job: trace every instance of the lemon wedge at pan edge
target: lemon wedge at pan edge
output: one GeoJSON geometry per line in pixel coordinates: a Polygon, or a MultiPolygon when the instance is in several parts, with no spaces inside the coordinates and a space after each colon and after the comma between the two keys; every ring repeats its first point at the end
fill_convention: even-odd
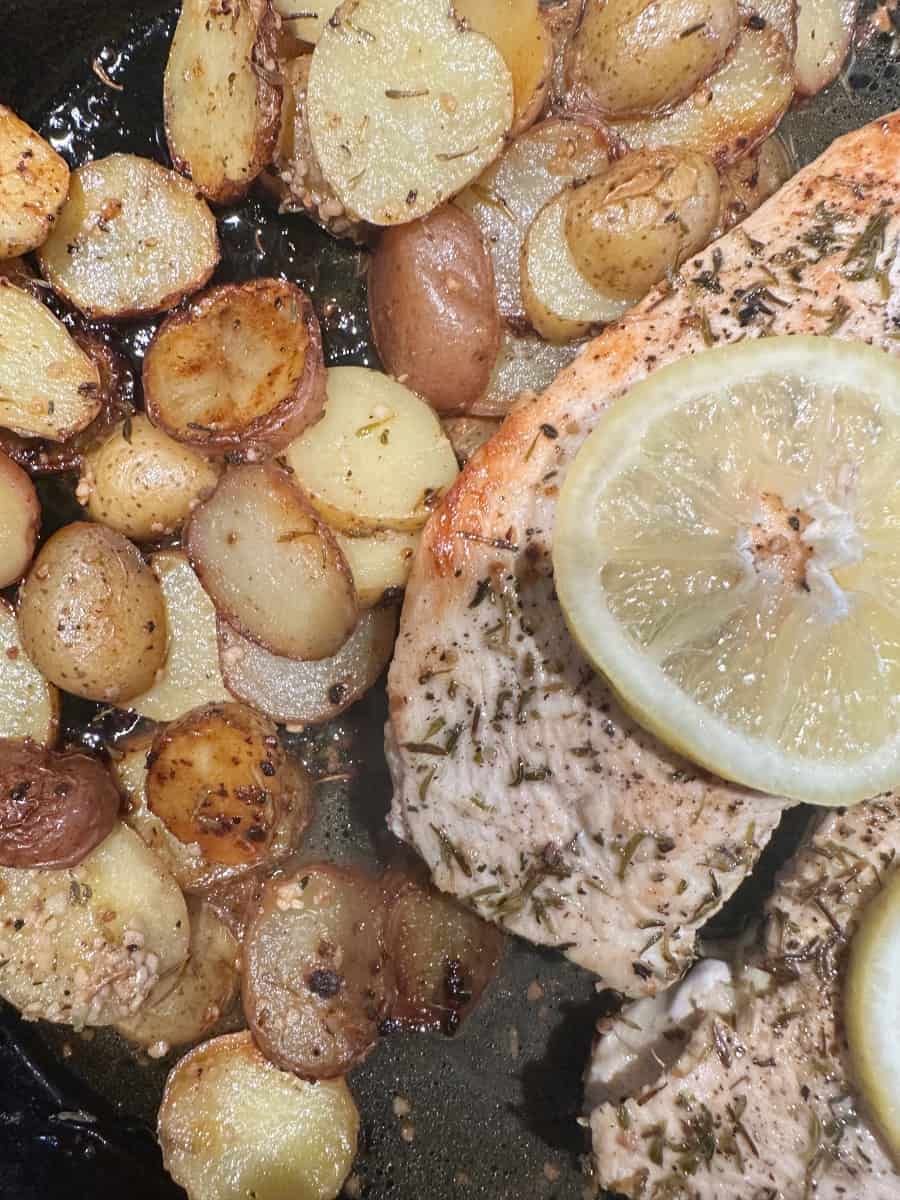
{"type": "Polygon", "coordinates": [[[896,1036],[900,1015],[900,872],[895,871],[885,887],[865,909],[860,925],[852,940],[849,967],[845,984],[845,1014],[854,1078],[896,1161],[900,1166],[900,1039],[896,1036]]]}
{"type": "Polygon", "coordinates": [[[723,777],[765,792],[814,803],[845,804],[871,797],[900,783],[900,364],[883,351],[840,339],[793,336],[750,341],[690,357],[656,372],[614,403],[578,453],[562,487],[552,539],[556,586],[570,632],[638,720],[670,746],[723,777]]]}

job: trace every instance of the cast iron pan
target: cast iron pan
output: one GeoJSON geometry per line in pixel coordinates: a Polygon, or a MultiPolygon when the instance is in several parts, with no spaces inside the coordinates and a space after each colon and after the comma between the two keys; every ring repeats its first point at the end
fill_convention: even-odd
{"type": "MultiPolygon", "coordinates": [[[[594,1021],[616,998],[598,990],[593,978],[554,955],[511,939],[497,978],[479,1009],[453,1040],[434,1035],[387,1035],[350,1081],[364,1119],[354,1192],[373,1200],[577,1200],[595,1194],[583,1172],[586,1140],[577,1122],[581,1100],[580,1077],[589,1051],[594,1021]],[[409,1115],[395,1115],[396,1096],[409,1102],[409,1115]]],[[[0,1008],[0,1199],[41,1200],[117,1197],[162,1200],[183,1195],[163,1173],[152,1130],[168,1063],[142,1061],[106,1030],[87,1038],[46,1026],[25,1025],[10,1009],[0,1008]]],[[[53,141],[73,165],[122,148],[168,162],[161,127],[161,78],[174,21],[171,5],[155,0],[0,0],[0,101],[11,104],[53,141]],[[123,90],[111,89],[91,67],[95,61],[123,90]]],[[[265,206],[253,200],[219,213],[224,255],[218,279],[284,273],[311,293],[321,321],[329,363],[376,365],[366,314],[362,253],[332,241],[303,219],[275,218],[265,206]]],[[[319,786],[319,817],[306,843],[311,858],[382,860],[389,851],[384,825],[390,789],[380,741],[386,706],[378,690],[344,717],[307,738],[295,738],[296,749],[318,776],[345,776],[319,786]]],[[[900,105],[900,79],[891,54],[899,40],[881,34],[859,50],[839,81],[816,101],[790,114],[783,127],[801,163],[811,160],[832,138],[900,105]]],[[[771,886],[772,873],[794,844],[805,817],[794,810],[750,880],[716,921],[716,932],[734,931],[771,886]]],[[[66,711],[67,735],[95,743],[113,731],[84,704],[66,711]]],[[[117,338],[137,366],[154,323],[126,328],[117,338]]]]}

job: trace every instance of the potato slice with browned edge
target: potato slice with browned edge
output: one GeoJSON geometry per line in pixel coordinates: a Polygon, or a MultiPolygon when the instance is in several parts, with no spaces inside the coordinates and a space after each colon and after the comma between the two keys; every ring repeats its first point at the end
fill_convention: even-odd
{"type": "Polygon", "coordinates": [[[275,279],[258,279],[214,288],[165,320],[147,350],[143,367],[143,385],[148,415],[154,424],[177,440],[212,454],[241,451],[251,457],[281,449],[321,415],[325,398],[325,372],[319,324],[308,296],[292,283],[275,279]]]}
{"type": "Polygon", "coordinates": [[[227,866],[258,866],[268,858],[287,801],[293,803],[297,772],[281,747],[274,724],[244,705],[232,703],[206,705],[161,729],[154,740],[147,759],[146,795],[149,809],[181,843],[197,846],[207,861],[227,866]]]}
{"type": "Polygon", "coordinates": [[[66,869],[0,868],[0,995],[30,1019],[40,1019],[79,1027],[111,1024],[137,1011],[161,978],[182,967],[188,953],[189,921],[184,899],[174,879],[134,832],[119,823],[110,835],[77,866],[66,869]]]}
{"type": "Polygon", "coordinates": [[[794,92],[794,60],[784,37],[774,28],[757,29],[752,22],[742,28],[730,56],[721,67],[670,113],[633,120],[618,120],[611,126],[631,150],[669,146],[695,151],[713,160],[717,166],[724,166],[741,158],[772,132],[789,106],[794,92]]]}
{"type": "Polygon", "coordinates": [[[37,743],[51,745],[56,741],[59,711],[59,695],[56,687],[41,674],[28,657],[22,644],[15,614],[10,604],[0,599],[0,738],[28,738],[37,743]]]}
{"type": "Polygon", "coordinates": [[[354,633],[333,657],[313,662],[303,662],[273,655],[220,622],[219,631],[222,676],[232,695],[279,722],[294,725],[318,724],[334,718],[360,698],[373,686],[388,664],[393,650],[397,621],[395,609],[385,608],[364,612],[354,633]]]}
{"type": "Polygon", "coordinates": [[[59,154],[9,108],[0,103],[0,258],[8,258],[29,252],[41,245],[47,236],[66,198],[69,179],[69,168],[59,154]]]}
{"type": "Polygon", "coordinates": [[[271,464],[229,468],[211,497],[195,510],[184,532],[183,541],[192,565],[220,616],[237,630],[274,653],[300,659],[322,659],[334,655],[352,633],[358,618],[358,604],[349,568],[333,536],[286,471],[271,464]]]}
{"type": "Polygon", "coordinates": [[[797,93],[802,96],[813,96],[833,82],[840,73],[851,45],[859,5],[858,0],[798,0],[797,29],[797,42],[795,54],[795,73],[797,93]]]}
{"type": "Polygon", "coordinates": [[[797,43],[798,0],[740,0],[739,9],[743,21],[754,21],[757,25],[760,21],[778,31],[784,38],[792,54],[795,50],[797,43]]]}
{"type": "Polygon", "coordinates": [[[538,0],[453,0],[453,9],[472,29],[490,38],[501,52],[513,79],[515,108],[511,136],[515,136],[529,127],[539,116],[548,95],[552,65],[553,45],[549,30],[541,18],[538,0]]]}
{"type": "Polygon", "coordinates": [[[350,567],[361,607],[368,608],[398,596],[405,587],[420,538],[419,532],[399,532],[387,530],[356,537],[340,533],[335,535],[350,567]]]}
{"type": "Polygon", "coordinates": [[[303,0],[273,0],[273,8],[282,20],[283,28],[299,41],[309,44],[316,44],[327,24],[339,6],[341,0],[314,0],[310,4],[303,0]]]}
{"type": "Polygon", "coordinates": [[[166,1170],[193,1200],[336,1200],[356,1154],[360,1118],[351,1094],[343,1079],[311,1083],[277,1068],[258,1051],[249,1032],[221,1036],[195,1048],[170,1072],[159,1113],[158,1134],[166,1170]]]}
{"type": "Polygon", "coordinates": [[[781,137],[777,133],[770,136],[748,156],[720,171],[721,199],[719,224],[709,240],[713,242],[758,208],[781,188],[796,171],[796,163],[781,137]]]}
{"type": "Polygon", "coordinates": [[[127,702],[129,708],[154,721],[172,721],[205,704],[225,701],[229,698],[219,670],[215,610],[183,552],[178,550],[163,550],[151,556],[150,565],[160,585],[166,610],[167,647],[165,663],[150,689],[127,702]]]}
{"type": "Polygon", "coordinates": [[[526,319],[520,288],[520,254],[529,226],[542,207],[570,184],[590,178],[606,169],[609,161],[609,146],[605,135],[592,125],[574,120],[551,118],[533,127],[515,140],[496,163],[455,199],[454,203],[468,212],[479,226],[493,261],[496,293],[500,312],[510,322],[524,326],[526,319]]]}
{"type": "Polygon", "coordinates": [[[188,180],[150,160],[127,154],[115,154],[87,163],[72,173],[68,198],[49,238],[37,253],[41,271],[54,289],[91,318],[123,318],[164,311],[205,284],[220,259],[215,218],[188,180]]]}
{"type": "Polygon", "coordinates": [[[513,122],[513,80],[499,50],[483,35],[463,29],[445,0],[345,0],[323,31],[313,54],[308,89],[309,126],[319,167],[348,211],[376,225],[394,225],[422,217],[462,189],[498,156],[513,122]]]}
{"type": "Polygon", "coordinates": [[[468,408],[467,412],[471,417],[504,418],[514,405],[524,397],[540,394],[552,383],[558,373],[574,359],[579,347],[571,343],[556,345],[532,334],[518,333],[508,328],[504,332],[500,350],[486,392],[468,408]]]}
{"type": "Polygon", "coordinates": [[[240,947],[238,941],[209,905],[192,896],[187,902],[190,925],[190,941],[187,961],[175,977],[160,981],[135,1014],[116,1024],[117,1031],[129,1040],[147,1049],[152,1057],[161,1057],[174,1047],[196,1042],[206,1036],[230,1010],[239,992],[240,947]]]}
{"type": "Polygon", "coordinates": [[[271,157],[277,140],[281,102],[281,85],[276,72],[277,28],[268,0],[251,0],[230,4],[214,0],[184,0],[172,44],[164,78],[164,116],[167,141],[174,166],[191,178],[198,191],[216,203],[230,202],[242,196],[271,157]]]}
{"type": "Polygon", "coordinates": [[[101,409],[100,377],[96,366],[47,307],[32,295],[0,278],[0,420],[4,427],[24,437],[40,437],[62,443],[92,422],[101,409]]]}
{"type": "Polygon", "coordinates": [[[364,1059],[377,1040],[380,1024],[393,1002],[393,982],[383,947],[385,906],[379,883],[358,869],[330,864],[302,866],[294,875],[271,880],[266,884],[261,905],[245,935],[242,991],[245,1013],[257,1043],[271,1061],[306,1078],[323,1079],[339,1076],[364,1059]]]}
{"type": "Polygon", "coordinates": [[[6,587],[20,579],[29,566],[35,551],[41,518],[41,508],[35,488],[29,476],[6,455],[0,452],[0,587],[6,587]]]}
{"type": "Polygon", "coordinates": [[[43,545],[18,595],[19,632],[29,657],[45,677],[62,688],[84,698],[117,704],[143,692],[151,685],[166,656],[165,606],[159,584],[133,544],[120,534],[105,527],[78,521],[62,527],[43,545]]]}
{"type": "Polygon", "coordinates": [[[152,425],[144,413],[136,413],[115,427],[103,441],[85,455],[76,496],[92,519],[113,529],[138,542],[157,541],[179,529],[197,503],[213,490],[219,475],[218,467],[191,447],[183,445],[152,425]]]}
{"type": "Polygon", "coordinates": [[[289,446],[284,457],[320,514],[335,528],[348,533],[364,534],[384,529],[412,531],[421,527],[457,474],[456,459],[433,410],[405,386],[376,371],[358,367],[338,367],[327,371],[327,399],[324,417],[289,446]]]}
{"type": "Polygon", "coordinates": [[[453,448],[460,468],[464,467],[480,447],[488,441],[500,427],[501,419],[469,416],[442,418],[442,426],[453,448]]]}
{"type": "Polygon", "coordinates": [[[549,202],[533,221],[522,249],[522,294],[528,318],[539,334],[551,341],[559,343],[582,337],[594,326],[617,320],[629,306],[627,301],[605,294],[593,286],[579,270],[565,237],[565,219],[568,196],[564,193],[549,202]]]}

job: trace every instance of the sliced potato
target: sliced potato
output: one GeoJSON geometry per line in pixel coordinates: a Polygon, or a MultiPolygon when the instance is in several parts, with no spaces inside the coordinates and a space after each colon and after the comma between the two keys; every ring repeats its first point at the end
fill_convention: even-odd
{"type": "Polygon", "coordinates": [[[522,250],[522,294],[528,318],[538,333],[552,342],[564,342],[585,336],[593,326],[614,321],[628,308],[628,302],[600,291],[591,284],[580,271],[569,248],[565,233],[565,221],[568,196],[564,193],[549,202],[532,222],[522,250]]]}
{"type": "Polygon", "coordinates": [[[30,477],[5,454],[0,453],[0,587],[6,587],[20,579],[28,568],[35,551],[41,518],[41,508],[36,491],[30,477]]]}
{"type": "Polygon", "coordinates": [[[385,907],[378,883],[359,870],[328,864],[305,866],[292,876],[274,879],[266,885],[262,903],[245,936],[242,990],[245,1012],[256,1042],[271,1061],[306,1078],[323,1079],[341,1075],[365,1058],[377,1039],[380,1024],[390,1006],[394,993],[383,947],[385,907]]]}
{"type": "Polygon", "coordinates": [[[337,533],[336,538],[350,567],[361,606],[366,609],[394,596],[405,587],[420,538],[419,532],[399,532],[387,530],[362,537],[355,537],[337,533]]]}
{"type": "Polygon", "coordinates": [[[281,18],[284,29],[299,41],[309,44],[316,44],[327,24],[339,6],[341,0],[316,0],[312,3],[307,3],[303,0],[273,0],[273,8],[281,18]]]}
{"type": "Polygon", "coordinates": [[[313,662],[303,662],[273,655],[220,622],[219,630],[222,674],[231,695],[279,722],[294,725],[318,724],[334,718],[359,699],[373,686],[388,664],[393,650],[397,621],[395,609],[385,608],[364,613],[353,634],[333,657],[313,662]]]}
{"type": "Polygon", "coordinates": [[[781,33],[792,53],[795,51],[797,43],[798,0],[740,0],[739,6],[742,19],[746,21],[761,21],[781,33]]]}
{"type": "Polygon", "coordinates": [[[528,228],[540,209],[568,185],[594,176],[606,169],[609,161],[609,146],[605,135],[592,125],[574,120],[551,118],[535,126],[513,142],[496,164],[456,198],[454,203],[469,212],[479,226],[493,261],[496,292],[501,314],[510,322],[523,324],[526,319],[520,288],[520,255],[528,228]]]}
{"type": "Polygon", "coordinates": [[[786,145],[778,134],[772,134],[748,156],[720,171],[721,201],[719,226],[709,239],[715,240],[752,213],[780,189],[795,172],[796,165],[786,145]]]}
{"type": "Polygon", "coordinates": [[[224,703],[204,706],[159,730],[147,758],[146,792],[149,811],[163,822],[170,833],[184,844],[197,846],[206,861],[227,866],[257,866],[267,861],[285,810],[294,805],[301,777],[280,746],[274,724],[242,704],[224,703]]]}
{"type": "Polygon", "coordinates": [[[836,79],[842,68],[852,41],[858,7],[858,0],[798,0],[797,27],[797,41],[795,55],[795,74],[797,93],[802,96],[814,96],[836,79]]]}
{"type": "Polygon", "coordinates": [[[540,394],[552,383],[558,373],[571,362],[578,350],[577,346],[572,344],[556,345],[532,334],[518,333],[508,328],[504,332],[500,350],[486,392],[468,408],[468,414],[474,417],[505,417],[510,410],[523,396],[540,394]]]}
{"type": "Polygon", "coordinates": [[[159,584],[133,544],[117,532],[95,524],[75,522],[61,528],[43,545],[19,593],[18,610],[20,637],[29,657],[47,679],[77,696],[118,704],[148,689],[164,661],[166,650],[165,604],[159,584]]]}
{"type": "Polygon", "coordinates": [[[256,279],[244,283],[213,288],[164,321],[147,350],[143,368],[143,385],[148,414],[153,423],[177,440],[212,454],[240,451],[250,457],[282,448],[322,414],[325,396],[325,372],[319,325],[309,297],[291,282],[274,279],[256,279]]]}
{"type": "Polygon", "coordinates": [[[41,674],[27,656],[20,637],[19,628],[14,611],[6,601],[0,600],[0,738],[30,739],[37,743],[50,746],[56,741],[59,711],[59,695],[56,687],[41,674]]]}
{"type": "Polygon", "coordinates": [[[239,942],[243,942],[247,924],[261,901],[263,888],[270,872],[268,868],[261,868],[257,871],[229,877],[204,887],[202,891],[203,898],[229,929],[239,942]]]}
{"type": "Polygon", "coordinates": [[[357,1145],[360,1118],[348,1087],[342,1079],[312,1083],[278,1069],[258,1051],[249,1032],[218,1037],[190,1051],[170,1073],[159,1112],[158,1131],[165,1167],[192,1200],[335,1200],[352,1165],[357,1145]]]}
{"type": "Polygon", "coordinates": [[[289,446],[284,457],[320,513],[335,528],[348,533],[366,534],[383,529],[412,531],[422,526],[443,492],[454,480],[458,471],[453,453],[431,408],[401,384],[374,370],[356,367],[331,368],[327,374],[327,401],[324,417],[289,446]]]}
{"type": "Polygon", "coordinates": [[[41,245],[47,236],[66,198],[69,179],[69,167],[50,145],[5,105],[0,105],[0,258],[8,258],[29,252],[41,245]]]}
{"type": "Polygon", "coordinates": [[[117,425],[100,444],[85,455],[77,498],[84,504],[91,519],[107,526],[138,542],[155,541],[178,530],[196,504],[214,489],[219,473],[218,467],[192,448],[181,444],[153,426],[145,414],[138,413],[117,425]]]}
{"type": "Polygon", "coordinates": [[[513,81],[500,53],[488,38],[461,28],[445,0],[346,0],[325,28],[313,54],[308,89],[309,126],[314,150],[324,175],[348,211],[376,225],[394,225],[423,216],[462,189],[496,158],[513,123],[513,81]]]}
{"type": "Polygon", "coordinates": [[[73,172],[67,201],[51,234],[38,253],[40,268],[55,290],[91,318],[136,316],[165,310],[206,283],[220,259],[215,217],[188,181],[147,159],[127,154],[116,154],[88,163],[73,172]]]}
{"type": "Polygon", "coordinates": [[[153,1051],[159,1057],[171,1048],[195,1042],[207,1035],[233,1005],[240,988],[239,974],[240,948],[238,941],[209,905],[192,896],[187,902],[190,925],[190,940],[187,961],[174,980],[161,980],[135,1014],[116,1024],[116,1030],[129,1040],[153,1051]]]}
{"type": "Polygon", "coordinates": [[[548,96],[553,58],[553,44],[549,29],[541,18],[538,0],[453,0],[453,10],[473,29],[491,39],[500,51],[512,76],[514,93],[514,118],[510,135],[515,136],[529,127],[539,116],[548,96]]]}
{"type": "Polygon", "coordinates": [[[336,653],[353,631],[358,617],[358,605],[350,571],[336,541],[287,472],[270,464],[230,468],[211,497],[194,511],[182,538],[191,562],[219,615],[237,630],[274,653],[302,659],[322,659],[336,653]]]}
{"type": "Polygon", "coordinates": [[[442,419],[442,426],[453,448],[461,469],[481,447],[500,429],[501,419],[464,416],[446,418],[442,419]]]}
{"type": "Polygon", "coordinates": [[[128,707],[143,716],[156,721],[172,721],[205,704],[228,700],[228,695],[219,670],[215,611],[184,553],[178,550],[163,550],[151,556],[150,565],[159,583],[165,604],[167,637],[166,660],[151,688],[128,702],[128,707]]]}
{"type": "Polygon", "coordinates": [[[27,292],[11,285],[6,279],[0,279],[0,419],[4,427],[24,437],[40,437],[61,443],[90,424],[101,410],[100,377],[97,368],[64,327],[43,303],[27,292]]]}
{"type": "Polygon", "coordinates": [[[114,1023],[137,1011],[161,978],[183,966],[188,953],[189,921],[184,899],[174,879],[132,830],[121,824],[77,866],[67,869],[0,868],[0,994],[27,1017],[80,1027],[114,1023]]]}
{"type": "Polygon", "coordinates": [[[568,49],[572,39],[581,21],[586,0],[542,0],[542,16],[551,38],[553,49],[553,59],[551,73],[551,100],[554,106],[564,106],[568,99],[568,88],[565,69],[568,49]]]}
{"type": "Polygon", "coordinates": [[[741,30],[731,57],[689,97],[668,114],[629,121],[616,121],[612,128],[632,150],[670,146],[691,150],[704,155],[720,166],[734,162],[751,150],[775,128],[791,101],[794,89],[793,58],[783,36],[774,28],[757,29],[750,23],[741,30]]]}
{"type": "Polygon", "coordinates": [[[164,109],[166,137],[174,166],[191,178],[198,191],[215,202],[223,203],[241,197],[271,158],[278,134],[282,87],[276,75],[277,25],[267,0],[248,0],[233,4],[215,0],[184,0],[172,44],[164,78],[164,109]]]}

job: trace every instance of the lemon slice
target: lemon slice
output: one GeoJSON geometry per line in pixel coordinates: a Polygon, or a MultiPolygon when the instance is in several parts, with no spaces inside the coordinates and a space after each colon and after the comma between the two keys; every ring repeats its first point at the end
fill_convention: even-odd
{"type": "Polygon", "coordinates": [[[861,924],[852,941],[850,963],[845,988],[845,1016],[855,1079],[896,1161],[900,1164],[900,1041],[896,1033],[900,1016],[900,872],[895,872],[885,888],[865,910],[861,924]]]}
{"type": "Polygon", "coordinates": [[[785,337],[752,341],[688,358],[657,372],[613,405],[581,449],[568,473],[557,509],[553,553],[558,594],[571,633],[639,721],[675,749],[725,778],[777,795],[820,804],[847,804],[875,795],[900,783],[900,364],[882,350],[832,338],[785,337]]]}

